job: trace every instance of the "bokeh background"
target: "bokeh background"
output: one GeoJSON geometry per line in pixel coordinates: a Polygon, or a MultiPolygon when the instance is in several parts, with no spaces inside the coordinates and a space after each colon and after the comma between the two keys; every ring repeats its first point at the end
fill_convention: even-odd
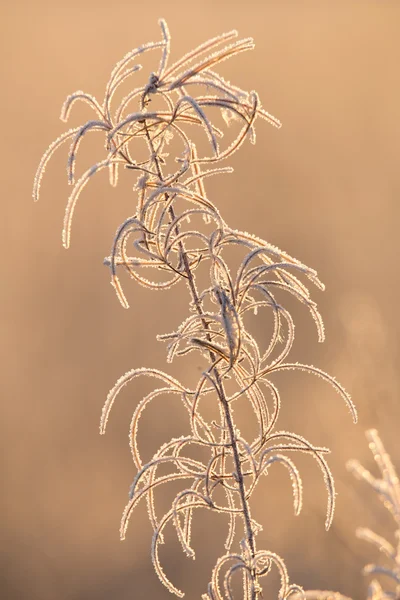
{"type": "MultiPolygon", "coordinates": [[[[236,173],[209,182],[208,191],[231,226],[256,233],[318,270],[327,292],[314,292],[325,321],[328,342],[320,346],[307,311],[296,312],[298,334],[292,359],[312,363],[334,374],[351,393],[361,416],[356,427],[338,396],[316,377],[288,373],[279,378],[284,404],[280,426],[333,449],[329,460],[337,482],[337,509],[331,531],[324,532],[326,494],[318,468],[307,456],[297,461],[304,475],[305,505],[301,516],[294,518],[288,474],[273,469],[254,499],[254,517],[265,526],[257,544],[284,556],[292,580],[306,587],[334,589],[360,600],[366,593],[361,567],[376,558],[375,551],[354,537],[355,526],[365,525],[392,536],[392,522],[371,492],[346,473],[345,461],[355,456],[374,469],[364,436],[366,427],[378,428],[396,464],[400,467],[399,277],[400,113],[400,3],[394,0],[253,0],[153,1],[55,0],[1,0],[1,102],[2,276],[1,338],[2,392],[1,444],[2,598],[9,600],[91,600],[166,599],[170,596],[157,579],[150,561],[151,530],[143,505],[133,517],[126,542],[118,540],[119,520],[134,473],[126,439],[131,411],[148,387],[140,380],[121,394],[105,437],[98,436],[99,415],[106,393],[120,375],[134,366],[164,367],[165,348],[154,335],[173,330],[186,313],[186,290],[182,287],[159,295],[131,284],[128,294],[132,309],[124,311],[116,299],[103,262],[118,224],[133,211],[134,200],[128,171],[116,191],[108,186],[106,176],[100,175],[86,189],[78,206],[70,251],[61,248],[61,227],[68,191],[65,170],[67,148],[59,151],[47,168],[40,204],[31,203],[32,179],[46,145],[66,129],[57,116],[66,95],[82,88],[100,99],[113,64],[135,45],[159,38],[158,17],[167,18],[173,40],[172,60],[207,38],[234,28],[256,40],[256,50],[223,63],[219,72],[242,87],[258,91],[265,107],[285,124],[279,132],[260,121],[256,146],[246,145],[231,161],[236,173]]],[[[223,553],[224,518],[198,514],[194,529],[197,560],[184,558],[172,531],[162,553],[166,572],[192,599],[204,592],[216,557],[223,553]]],[[[186,416],[174,398],[144,418],[141,440],[148,452],[173,435],[185,432],[186,416]]],[[[102,140],[82,145],[82,166],[102,157],[102,140]]],[[[70,127],[90,118],[89,108],[74,108],[70,127]]],[[[272,586],[266,595],[273,598],[278,589],[272,586]]]]}

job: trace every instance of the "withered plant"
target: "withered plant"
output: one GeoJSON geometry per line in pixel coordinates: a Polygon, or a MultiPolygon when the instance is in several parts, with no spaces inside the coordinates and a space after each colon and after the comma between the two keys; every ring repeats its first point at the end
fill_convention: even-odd
{"type": "Polygon", "coordinates": [[[107,262],[111,272],[111,282],[123,307],[129,308],[119,275],[123,270],[147,289],[160,290],[185,282],[189,293],[189,312],[175,332],[157,337],[168,344],[167,363],[187,353],[199,353],[206,365],[197,382],[190,389],[165,372],[150,368],[135,368],[123,375],[109,392],[101,418],[101,433],[105,432],[111,408],[121,389],[139,376],[152,377],[161,385],[140,401],[134,411],[130,431],[130,446],[137,471],[121,521],[121,539],[125,536],[132,510],[144,498],[153,529],[152,558],[157,575],[168,590],[181,598],[184,594],[166,576],[159,559],[159,545],[163,542],[166,526],[172,523],[186,556],[195,558],[191,542],[191,526],[194,510],[202,508],[228,515],[229,526],[223,555],[217,560],[204,600],[232,599],[239,581],[243,600],[254,600],[262,595],[261,581],[273,568],[279,571],[281,581],[279,598],[286,598],[294,593],[303,594],[301,587],[290,583],[284,560],[272,550],[257,549],[256,536],[261,527],[252,517],[250,500],[258,482],[274,463],[281,463],[288,471],[293,487],[294,510],[297,515],[302,507],[302,479],[290,455],[302,451],[318,461],[328,494],[326,528],[332,523],[335,499],[334,481],[325,457],[329,449],[312,444],[300,435],[276,428],[282,400],[270,376],[279,371],[302,370],[322,378],[340,394],[356,420],[356,410],[347,392],[333,377],[316,367],[288,360],[294,339],[294,324],[291,314],[279,300],[285,291],[307,307],[315,323],[319,342],[324,340],[323,321],[304,281],[324,289],[315,271],[271,244],[248,233],[230,228],[205,191],[205,178],[233,171],[219,164],[236,152],[247,139],[255,143],[255,122],[259,118],[278,128],[281,123],[264,109],[256,92],[247,92],[230,83],[214,70],[222,61],[255,47],[252,38],[234,41],[238,34],[234,30],[207,41],[170,66],[170,37],[166,22],[160,19],[162,41],[145,44],[128,53],[113,69],[102,103],[81,90],[67,97],[60,118],[66,122],[76,101],[84,101],[94,110],[95,118],[65,133],[49,146],[41,161],[34,184],[34,198],[38,198],[41,179],[48,161],[58,147],[69,141],[68,180],[74,186],[66,207],[62,240],[67,249],[70,244],[72,218],[79,195],[95,173],[109,168],[111,184],[116,185],[119,167],[129,169],[136,178],[137,207],[133,215],[128,217],[117,230],[107,262]],[[150,461],[143,464],[137,443],[140,417],[158,395],[177,394],[189,416],[190,431],[163,444],[150,461]],[[75,161],[83,136],[94,130],[104,130],[106,155],[75,181],[75,161]],[[120,85],[142,68],[133,62],[142,54],[156,50],[162,54],[156,71],[150,75],[146,84],[132,89],[114,110],[111,102],[120,85]],[[267,308],[272,320],[272,336],[264,352],[246,325],[249,315],[262,313],[267,308]],[[168,512],[161,517],[156,514],[154,496],[163,485],[182,480],[182,487],[168,512]],[[245,402],[256,423],[250,440],[242,435],[235,420],[234,407],[245,402]],[[189,447],[207,451],[208,458],[204,461],[190,456],[189,447]],[[228,260],[231,249],[241,253],[240,263],[233,269],[228,260]],[[208,419],[204,409],[205,403],[216,406],[218,419],[208,419]],[[141,143],[148,149],[145,160],[135,160],[141,143]],[[201,284],[202,267],[207,267],[208,283],[201,284]],[[174,160],[166,151],[179,146],[174,160]],[[147,272],[152,268],[154,274],[150,280],[147,272]],[[237,535],[238,522],[244,531],[237,535]]]}
{"type": "Polygon", "coordinates": [[[400,596],[400,483],[395,469],[389,455],[386,451],[376,430],[372,429],[366,432],[369,447],[380,470],[381,478],[376,478],[356,460],[349,461],[347,467],[357,478],[366,482],[372,487],[385,507],[391,514],[395,522],[395,541],[394,545],[386,539],[367,528],[357,528],[356,536],[374,545],[382,554],[386,563],[382,565],[374,564],[368,564],[364,569],[364,574],[368,576],[383,576],[391,585],[391,589],[383,589],[378,579],[373,579],[369,586],[367,600],[398,600],[400,596]]]}

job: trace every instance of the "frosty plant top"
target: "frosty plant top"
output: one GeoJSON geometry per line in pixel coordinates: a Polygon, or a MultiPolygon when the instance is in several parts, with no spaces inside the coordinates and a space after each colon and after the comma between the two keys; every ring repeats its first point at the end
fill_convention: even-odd
{"type": "Polygon", "coordinates": [[[146,500],[153,529],[152,557],[157,574],[169,590],[179,596],[184,594],[168,579],[159,561],[159,549],[167,524],[172,524],[185,553],[194,559],[195,553],[191,543],[191,526],[194,509],[204,508],[227,515],[229,523],[224,552],[214,568],[204,599],[213,600],[236,597],[253,600],[262,593],[261,580],[275,567],[282,578],[278,598],[286,598],[295,592],[304,594],[299,586],[290,583],[284,560],[271,550],[257,550],[256,535],[261,528],[251,516],[250,498],[262,475],[267,473],[274,462],[286,467],[292,482],[295,514],[302,508],[302,479],[290,455],[301,451],[313,457],[321,469],[328,493],[326,528],[332,521],[335,497],[334,482],[325,458],[328,449],[315,446],[298,434],[277,429],[281,400],[272,376],[277,371],[299,369],[316,375],[329,382],[345,401],[356,421],[356,411],[349,396],[336,380],[316,367],[287,361],[294,339],[294,320],[279,299],[289,293],[308,308],[315,323],[319,341],[325,339],[322,319],[304,281],[309,281],[323,289],[315,271],[270,244],[250,234],[230,228],[206,193],[205,178],[233,170],[218,164],[235,152],[248,137],[254,143],[257,116],[279,128],[280,122],[263,109],[256,93],[243,91],[213,70],[220,62],[255,46],[251,38],[235,41],[236,30],[209,40],[169,66],[170,37],[165,21],[160,21],[163,40],[140,47],[128,53],[113,69],[102,103],[81,90],[68,97],[62,109],[61,119],[67,121],[72,106],[78,99],[91,105],[96,118],[64,134],[51,145],[42,158],[35,181],[34,196],[37,200],[43,172],[52,153],[67,140],[70,144],[67,169],[73,189],[66,207],[63,232],[63,246],[69,247],[73,212],[81,191],[96,172],[108,167],[111,183],[115,186],[120,165],[134,172],[137,210],[118,227],[106,265],[110,267],[112,283],[124,308],[129,307],[118,274],[122,269],[147,288],[160,289],[185,281],[189,292],[189,312],[174,332],[157,336],[168,343],[167,361],[197,351],[205,367],[198,381],[190,389],[166,373],[152,368],[134,368],[119,379],[108,395],[101,419],[101,433],[105,431],[111,408],[121,389],[138,376],[150,376],[161,385],[136,404],[130,428],[130,445],[137,472],[121,522],[121,538],[125,536],[132,510],[141,499],[146,500]],[[188,431],[162,445],[149,462],[143,463],[137,442],[141,414],[170,393],[180,399],[188,415],[188,431]],[[76,156],[85,133],[103,129],[107,156],[75,180],[76,156]],[[161,56],[156,72],[151,73],[145,86],[132,89],[114,109],[111,102],[120,85],[142,68],[134,62],[142,53],[157,50],[161,56]],[[246,327],[249,313],[265,313],[272,319],[272,336],[264,352],[246,327]],[[182,487],[165,516],[158,516],[154,500],[160,488],[172,481],[182,481],[182,487]],[[254,424],[252,439],[244,439],[232,412],[237,403],[244,403],[248,409],[247,424],[254,424]],[[218,408],[219,419],[208,421],[203,406],[212,403],[218,408]],[[228,264],[227,249],[235,247],[242,253],[237,265],[228,264]],[[190,445],[209,455],[204,462],[186,451],[190,445]],[[200,273],[207,274],[208,282],[200,287],[200,273]],[[166,150],[180,148],[175,159],[166,150]],[[208,150],[202,153],[197,149],[206,141],[208,150]],[[229,128],[230,141],[222,142],[229,128]]]}
{"type": "Polygon", "coordinates": [[[68,96],[62,108],[60,120],[67,121],[73,104],[78,100],[88,103],[94,111],[97,118],[67,132],[52,143],[42,158],[36,175],[33,196],[38,199],[41,180],[47,163],[54,151],[67,140],[72,140],[68,161],[68,182],[75,186],[67,204],[63,233],[63,245],[69,248],[71,223],[76,202],[82,189],[93,174],[107,166],[110,170],[111,184],[116,185],[118,167],[122,165],[140,170],[146,179],[160,177],[151,159],[139,164],[130,156],[129,145],[136,138],[141,138],[148,142],[148,133],[152,136],[154,152],[158,152],[162,164],[162,148],[173,135],[179,135],[184,147],[183,159],[178,160],[180,168],[162,183],[172,185],[181,177],[193,171],[195,165],[215,162],[227,157],[237,150],[249,132],[255,142],[254,123],[256,116],[260,116],[279,128],[281,123],[263,109],[255,92],[248,93],[232,85],[212,70],[213,66],[241,52],[254,48],[254,41],[249,38],[232,43],[216,51],[189,67],[192,62],[222,43],[237,37],[237,31],[232,31],[207,41],[169,67],[170,35],[165,21],[160,20],[164,40],[146,44],[131,51],[116,65],[107,84],[104,100],[102,104],[89,94],[79,91],[68,96]],[[104,130],[106,140],[107,158],[91,167],[75,184],[75,160],[83,135],[92,130],[104,130]],[[131,66],[132,62],[141,55],[152,50],[161,50],[161,59],[156,73],[151,73],[147,85],[132,90],[121,102],[113,114],[111,106],[114,94],[126,79],[142,68],[139,64],[131,66]],[[211,123],[204,112],[206,107],[218,107],[226,121],[236,118],[243,122],[244,128],[232,144],[221,152],[219,148],[218,139],[223,137],[223,132],[211,123]],[[201,126],[210,140],[212,155],[204,158],[193,157],[193,145],[184,130],[186,124],[201,126]],[[149,102],[156,95],[165,102],[160,110],[148,111],[149,102]],[[128,110],[135,100],[139,110],[132,112],[128,110]],[[204,95],[190,94],[191,90],[208,92],[204,95]]]}

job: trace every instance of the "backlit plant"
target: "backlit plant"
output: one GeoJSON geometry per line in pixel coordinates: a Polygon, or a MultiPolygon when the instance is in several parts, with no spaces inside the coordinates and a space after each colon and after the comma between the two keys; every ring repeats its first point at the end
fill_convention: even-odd
{"type": "Polygon", "coordinates": [[[170,37],[165,21],[161,20],[162,41],[143,45],[128,53],[113,69],[102,103],[81,90],[69,96],[63,106],[61,117],[66,122],[75,101],[84,101],[95,111],[94,119],[65,133],[49,146],[40,163],[34,186],[34,199],[38,199],[41,180],[48,160],[60,145],[69,142],[68,179],[73,186],[66,208],[62,239],[66,249],[70,244],[72,218],[79,195],[95,173],[108,168],[112,185],[116,185],[120,167],[129,169],[135,178],[136,210],[117,229],[106,264],[110,268],[112,284],[123,307],[129,308],[119,275],[124,271],[144,287],[159,290],[186,283],[189,303],[188,313],[174,332],[157,336],[167,344],[167,362],[190,353],[198,353],[205,366],[199,378],[190,388],[168,374],[152,368],[134,368],[121,377],[109,393],[101,417],[101,433],[105,432],[111,408],[121,389],[138,377],[147,376],[156,380],[158,387],[141,400],[134,411],[130,431],[130,445],[137,472],[122,519],[120,536],[124,538],[133,509],[142,499],[147,502],[149,518],[153,527],[152,558],[157,575],[168,590],[181,598],[184,594],[165,574],[158,557],[166,526],[172,523],[185,555],[195,558],[191,540],[191,519],[198,508],[226,514],[230,522],[223,552],[216,564],[203,599],[212,600],[237,597],[237,582],[241,582],[241,598],[251,600],[261,596],[263,579],[273,569],[278,569],[281,581],[279,599],[304,592],[299,586],[290,583],[284,560],[272,550],[258,549],[255,538],[261,526],[253,520],[250,503],[253,491],[274,462],[284,465],[291,479],[295,514],[302,508],[302,481],[291,455],[302,451],[318,461],[328,494],[326,528],[332,523],[335,498],[334,482],[325,457],[329,449],[316,446],[298,434],[278,429],[277,425],[281,402],[279,392],[271,376],[278,371],[301,370],[321,377],[340,393],[356,421],[356,411],[348,394],[335,379],[318,368],[288,360],[294,339],[294,321],[280,299],[285,291],[307,307],[316,327],[319,342],[324,340],[323,322],[305,282],[324,288],[315,271],[262,239],[229,227],[213,201],[208,198],[205,187],[207,177],[230,173],[232,168],[219,166],[248,140],[254,144],[257,118],[279,128],[281,123],[264,109],[257,94],[232,85],[214,70],[222,61],[255,47],[252,38],[235,41],[238,32],[232,31],[203,43],[176,62],[169,65],[170,37]],[[137,442],[140,417],[156,397],[168,394],[178,395],[189,418],[189,431],[163,444],[149,462],[143,463],[137,442]],[[106,155],[75,181],[75,161],[82,139],[90,131],[104,131],[106,155]],[[142,68],[135,59],[154,50],[161,54],[157,70],[150,74],[146,84],[132,89],[115,108],[112,102],[121,85],[142,68]],[[250,314],[261,319],[266,308],[272,323],[272,336],[264,352],[247,327],[250,314]],[[167,514],[157,515],[153,500],[159,489],[173,480],[183,483],[167,514]],[[251,439],[244,438],[235,419],[234,407],[244,402],[249,406],[249,423],[255,421],[251,439]],[[214,404],[219,418],[208,420],[204,405],[214,404]],[[207,451],[207,459],[194,458],[188,447],[207,451]],[[242,256],[236,266],[229,256],[233,249],[242,256]],[[134,159],[145,147],[148,153],[144,160],[134,159]],[[170,148],[179,149],[171,156],[170,148]]]}
{"type": "Polygon", "coordinates": [[[382,536],[367,528],[359,527],[356,531],[357,537],[368,542],[377,548],[387,564],[369,564],[364,567],[364,575],[374,577],[370,583],[367,596],[368,600],[400,599],[400,482],[394,466],[376,430],[372,429],[365,432],[372,453],[380,472],[381,477],[377,478],[373,475],[356,460],[350,460],[347,465],[349,471],[353,473],[355,477],[369,484],[392,516],[395,524],[395,543],[393,544],[382,536]],[[387,581],[391,589],[384,589],[379,581],[379,577],[387,581]]]}

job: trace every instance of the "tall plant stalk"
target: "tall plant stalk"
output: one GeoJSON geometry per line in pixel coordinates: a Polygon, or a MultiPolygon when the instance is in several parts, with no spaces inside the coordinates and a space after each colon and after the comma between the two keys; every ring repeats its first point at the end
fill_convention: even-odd
{"type": "MultiPolygon", "coordinates": [[[[246,539],[251,552],[252,560],[255,556],[255,544],[250,514],[250,508],[246,496],[244,484],[244,479],[241,465],[238,444],[235,435],[235,429],[233,421],[233,417],[228,403],[222,381],[217,366],[212,369],[217,383],[216,390],[219,401],[223,407],[227,426],[229,433],[229,440],[233,453],[236,479],[239,487],[240,498],[246,529],[246,539]]],[[[193,303],[200,317],[207,341],[211,344],[212,340],[208,328],[208,324],[204,314],[195,281],[195,276],[190,267],[187,253],[181,240],[179,244],[180,259],[183,265],[188,281],[193,303]]],[[[150,150],[153,156],[160,182],[165,183],[160,163],[145,122],[146,134],[150,150]]],[[[216,357],[215,353],[209,349],[209,355],[211,363],[215,363],[216,357]]],[[[170,222],[174,222],[175,216],[172,206],[170,209],[170,222]]],[[[165,193],[165,200],[168,201],[168,195],[165,193]]],[[[179,228],[177,227],[176,232],[179,236],[179,228]]],[[[253,593],[251,598],[255,598],[255,593],[253,593]]]]}
{"type": "Polygon", "coordinates": [[[262,593],[261,579],[277,567],[281,580],[279,599],[303,593],[301,587],[290,583],[284,560],[273,551],[256,549],[256,536],[261,527],[251,516],[250,498],[257,484],[275,462],[287,468],[292,483],[295,514],[302,508],[302,480],[290,454],[301,451],[313,457],[321,469],[328,492],[326,527],[331,525],[335,500],[334,481],[325,458],[329,450],[312,444],[298,434],[276,429],[281,403],[279,392],[271,376],[281,370],[302,370],[323,378],[341,395],[356,421],[356,410],[347,392],[335,379],[317,367],[287,361],[294,339],[294,321],[279,299],[285,291],[307,307],[316,325],[319,342],[324,340],[323,321],[304,281],[309,281],[323,289],[315,271],[269,243],[246,232],[230,228],[206,193],[205,178],[233,171],[218,164],[236,152],[247,139],[255,143],[255,120],[260,118],[279,128],[279,121],[263,109],[257,94],[239,89],[212,69],[223,61],[255,46],[251,38],[235,41],[238,32],[232,31],[203,43],[174,64],[169,65],[170,35],[165,21],[160,21],[162,40],[133,49],[113,69],[102,104],[82,90],[68,96],[60,116],[65,122],[76,100],[87,102],[95,112],[97,118],[67,132],[50,145],[42,159],[35,179],[34,198],[38,199],[41,180],[49,158],[62,143],[69,142],[68,180],[74,186],[66,207],[62,244],[69,248],[73,215],[79,195],[95,173],[108,168],[112,185],[116,185],[121,166],[136,174],[137,211],[124,221],[116,232],[109,257],[105,261],[111,272],[111,282],[123,307],[129,308],[119,275],[122,270],[147,289],[167,289],[186,280],[190,295],[190,313],[173,333],[157,336],[168,343],[167,361],[197,351],[206,365],[196,385],[191,389],[164,372],[150,368],[134,368],[120,378],[109,393],[101,417],[101,434],[105,431],[112,405],[122,388],[139,376],[150,376],[162,384],[143,398],[134,411],[130,431],[130,445],[137,472],[121,522],[121,539],[125,536],[131,513],[140,500],[145,498],[153,531],[152,557],[156,572],[167,589],[181,598],[184,594],[165,575],[157,553],[167,525],[172,522],[184,552],[193,559],[195,554],[191,544],[191,526],[194,510],[203,507],[230,517],[224,553],[216,564],[203,600],[232,599],[239,581],[243,600],[256,600],[262,593]],[[137,439],[140,417],[156,397],[169,394],[179,395],[189,417],[190,432],[163,444],[148,463],[142,462],[137,439]],[[85,134],[99,129],[105,132],[107,156],[75,180],[75,158],[85,134]],[[157,72],[151,73],[146,83],[131,90],[114,110],[111,103],[120,86],[142,68],[134,62],[139,55],[155,50],[161,53],[157,72]],[[266,309],[272,317],[272,336],[264,353],[248,328],[249,315],[266,309]],[[160,486],[187,478],[192,483],[177,494],[169,511],[159,519],[153,500],[160,486]],[[246,401],[258,424],[252,440],[243,438],[234,417],[234,405],[246,401]],[[211,397],[219,413],[219,421],[207,419],[201,402],[211,397]],[[184,454],[189,446],[209,451],[207,462],[184,454]],[[149,158],[139,162],[134,159],[135,145],[146,143],[149,158]],[[242,256],[235,274],[228,255],[231,248],[239,249],[242,256]],[[199,147],[204,145],[197,131],[206,138],[210,152],[200,156],[199,147]],[[199,276],[208,265],[209,282],[202,288],[199,276]],[[180,143],[175,161],[166,151],[180,143]],[[159,467],[166,464],[170,471],[165,475],[159,475],[159,467]],[[237,533],[237,521],[242,520],[243,533],[237,533]],[[217,124],[218,112],[224,120],[223,128],[217,124]],[[231,142],[223,143],[225,134],[231,135],[231,142]],[[150,270],[155,274],[150,281],[145,274],[150,270]]]}

